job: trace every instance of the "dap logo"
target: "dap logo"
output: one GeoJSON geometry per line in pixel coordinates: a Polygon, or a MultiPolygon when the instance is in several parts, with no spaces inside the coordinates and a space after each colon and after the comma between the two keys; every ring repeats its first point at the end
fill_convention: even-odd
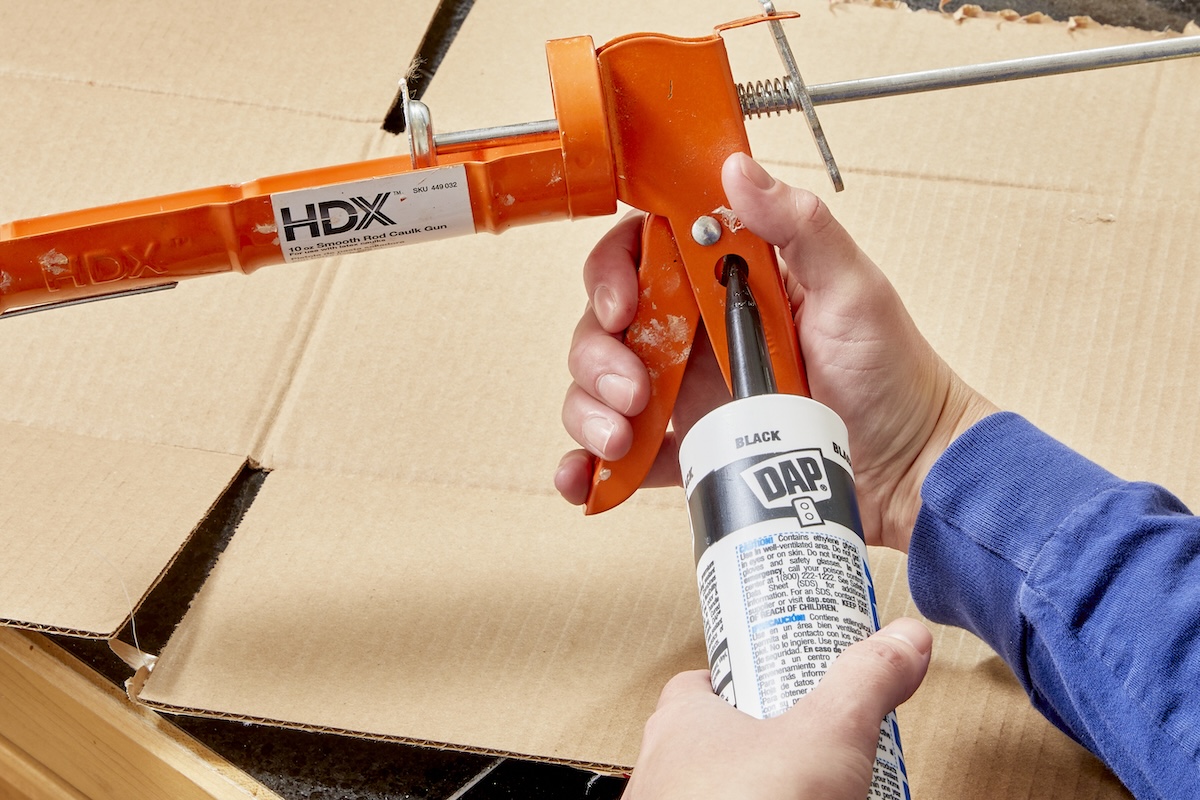
{"type": "Polygon", "coordinates": [[[377,222],[384,227],[398,224],[383,212],[383,207],[388,198],[396,193],[384,191],[371,200],[364,197],[351,197],[347,200],[337,199],[305,204],[303,216],[297,219],[291,207],[281,207],[280,212],[286,242],[295,241],[298,230],[307,229],[309,238],[313,239],[355,231],[362,231],[377,222]]]}
{"type": "Polygon", "coordinates": [[[824,466],[824,458],[820,449],[807,449],[785,453],[757,463],[741,472],[741,477],[764,507],[770,509],[794,507],[803,524],[818,524],[822,521],[816,509],[816,503],[830,499],[832,495],[828,478],[824,466]]]}

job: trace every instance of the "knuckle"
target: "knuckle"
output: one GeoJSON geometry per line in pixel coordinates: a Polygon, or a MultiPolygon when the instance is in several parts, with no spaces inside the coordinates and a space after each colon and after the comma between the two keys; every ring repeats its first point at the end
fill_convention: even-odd
{"type": "Polygon", "coordinates": [[[660,741],[673,739],[677,725],[675,718],[677,714],[671,706],[661,707],[652,713],[645,723],[643,730],[644,743],[651,745],[660,741]]]}
{"type": "Polygon", "coordinates": [[[601,334],[589,334],[578,338],[569,351],[568,361],[570,372],[577,382],[586,385],[593,385],[596,377],[603,372],[603,367],[606,357],[608,340],[601,334]]]}
{"type": "Polygon", "coordinates": [[[794,196],[794,201],[799,219],[807,225],[811,234],[819,236],[833,223],[834,219],[828,207],[820,197],[813,193],[806,190],[796,189],[794,196]]]}
{"type": "Polygon", "coordinates": [[[891,682],[900,677],[907,675],[911,661],[910,655],[899,641],[885,636],[868,638],[859,644],[859,651],[863,659],[879,674],[881,679],[891,682]]]}

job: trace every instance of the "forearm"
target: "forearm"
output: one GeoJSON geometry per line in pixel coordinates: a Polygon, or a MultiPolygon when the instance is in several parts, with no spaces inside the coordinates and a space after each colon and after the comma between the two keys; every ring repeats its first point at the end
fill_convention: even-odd
{"type": "Polygon", "coordinates": [[[929,472],[910,548],[910,586],[919,608],[931,619],[967,628],[983,638],[1008,662],[1040,712],[1099,756],[1141,797],[1187,797],[1200,782],[1200,700],[1193,689],[1200,681],[1200,524],[1176,499],[1160,487],[1124,482],[1010,414],[994,414],[958,438],[929,472]]]}

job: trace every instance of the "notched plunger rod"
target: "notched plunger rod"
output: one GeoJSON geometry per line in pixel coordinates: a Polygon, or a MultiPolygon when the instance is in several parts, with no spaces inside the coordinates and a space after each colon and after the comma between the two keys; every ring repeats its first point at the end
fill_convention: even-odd
{"type": "MultiPolygon", "coordinates": [[[[1016,80],[1156,62],[1200,55],[1200,36],[1189,36],[1160,41],[1112,46],[1060,54],[1037,56],[973,65],[937,69],[809,86],[808,90],[814,105],[823,105],[1016,80]]],[[[792,110],[792,108],[757,108],[758,113],[792,110]]]]}

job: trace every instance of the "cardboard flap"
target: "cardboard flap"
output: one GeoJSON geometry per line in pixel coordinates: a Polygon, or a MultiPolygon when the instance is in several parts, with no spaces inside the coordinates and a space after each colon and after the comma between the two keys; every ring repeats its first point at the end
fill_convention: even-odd
{"type": "Polygon", "coordinates": [[[0,561],[0,623],[90,637],[113,637],[176,554],[194,526],[243,466],[242,457],[171,447],[97,439],[0,422],[5,457],[0,460],[0,526],[4,539],[4,556],[0,561]]]}
{"type": "MultiPolygon", "coordinates": [[[[361,123],[377,127],[435,9],[437,0],[370,0],[343,7],[265,8],[232,0],[220,0],[186,8],[139,0],[121,7],[120,12],[93,2],[74,2],[54,13],[7,13],[0,37],[0,71],[12,71],[27,80],[102,87],[135,94],[167,95],[203,102],[217,102],[234,116],[246,108],[273,109],[289,113],[294,119],[313,118],[361,123]]],[[[148,118],[148,125],[170,127],[170,119],[148,118]]],[[[227,175],[222,180],[250,180],[253,176],[227,175]]],[[[261,142],[252,149],[269,148],[269,142],[261,142]]]]}
{"type": "Polygon", "coordinates": [[[664,683],[681,666],[700,668],[706,664],[683,509],[654,510],[635,503],[616,512],[601,532],[581,525],[578,512],[548,493],[532,494],[466,484],[456,487],[277,470],[270,478],[140,696],[143,703],[173,711],[218,710],[222,715],[447,746],[502,752],[606,768],[633,763],[643,723],[664,683]]]}
{"type": "MultiPolygon", "coordinates": [[[[165,292],[0,320],[0,337],[10,362],[0,373],[1,418],[6,430],[1,469],[17,477],[3,485],[6,542],[38,542],[36,547],[8,545],[3,561],[3,618],[11,624],[111,637],[167,566],[243,464],[287,386],[287,368],[319,275],[319,266],[302,265],[291,271],[254,280],[239,275],[212,277],[165,292]]],[[[0,73],[0,92],[17,86],[16,96],[32,99],[21,107],[42,125],[9,124],[0,130],[4,151],[29,155],[7,160],[0,201],[0,218],[8,219],[181,188],[190,178],[209,180],[210,161],[194,158],[194,146],[175,141],[160,151],[162,162],[147,160],[141,150],[172,137],[145,135],[143,119],[174,120],[185,127],[202,130],[224,106],[160,94],[34,80],[0,73]],[[79,119],[106,119],[111,145],[102,148],[79,119]]],[[[227,119],[227,133],[271,126],[279,114],[243,109],[241,122],[227,119]]]]}
{"type": "MultiPolygon", "coordinates": [[[[279,470],[272,474],[232,543],[168,647],[138,699],[162,711],[207,714],[333,732],[545,759],[613,773],[627,770],[636,758],[642,727],[670,675],[706,666],[684,510],[649,507],[638,498],[608,514],[599,533],[554,497],[472,487],[451,490],[436,486],[279,470]]],[[[1017,796],[1048,797],[1073,785],[1090,797],[1124,797],[1119,784],[1098,762],[1047,724],[1030,706],[1012,674],[983,643],[962,631],[935,625],[937,657],[925,686],[900,714],[914,788],[925,796],[954,797],[976,783],[983,764],[1008,788],[1051,787],[1017,796]],[[1030,770],[1031,765],[1056,765],[1049,776],[1030,770]]],[[[916,612],[908,598],[902,555],[873,548],[875,582],[884,619],[916,612]]]]}

